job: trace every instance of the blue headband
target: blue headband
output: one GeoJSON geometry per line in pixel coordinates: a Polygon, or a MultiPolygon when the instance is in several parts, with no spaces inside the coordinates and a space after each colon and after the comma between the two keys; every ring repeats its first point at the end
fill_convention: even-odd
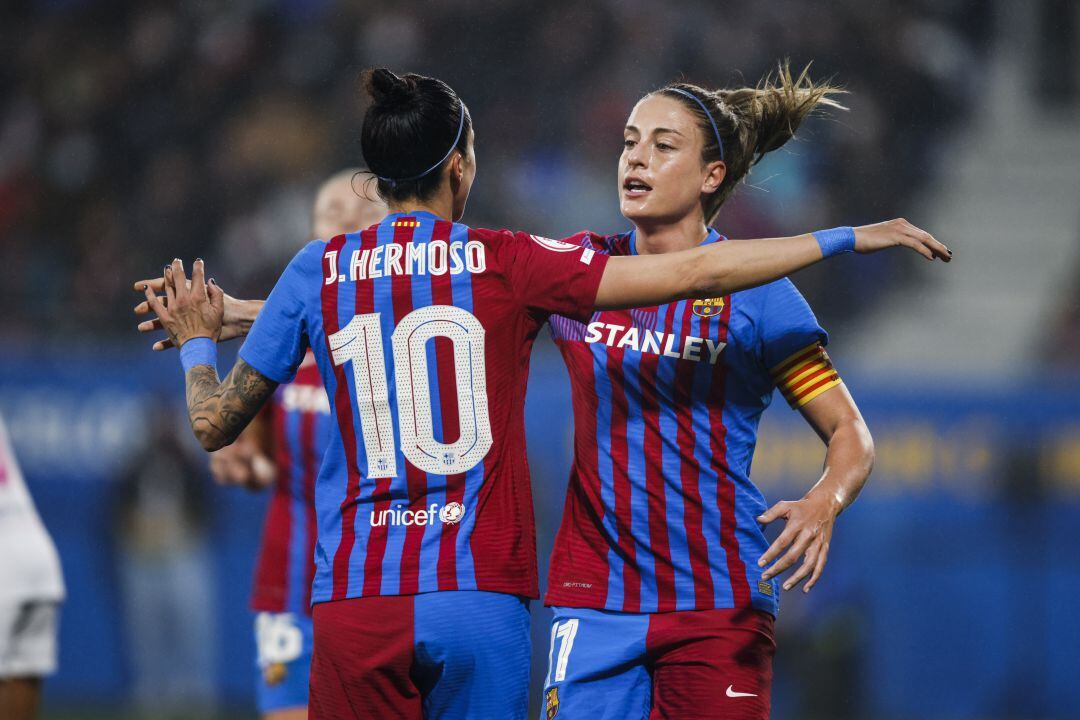
{"type": "Polygon", "coordinates": [[[677,93],[685,96],[691,99],[699,105],[709,120],[717,140],[720,154],[720,160],[723,161],[724,157],[723,143],[715,121],[711,113],[703,101],[691,92],[675,87],[668,87],[664,90],[677,93]]]}
{"type": "Polygon", "coordinates": [[[377,179],[390,183],[392,187],[400,183],[416,180],[425,176],[442,165],[456,148],[460,140],[463,130],[464,125],[465,109],[463,102],[459,99],[460,113],[459,127],[454,140],[446,154],[437,162],[426,170],[416,175],[405,178],[390,178],[376,175],[377,179]]]}

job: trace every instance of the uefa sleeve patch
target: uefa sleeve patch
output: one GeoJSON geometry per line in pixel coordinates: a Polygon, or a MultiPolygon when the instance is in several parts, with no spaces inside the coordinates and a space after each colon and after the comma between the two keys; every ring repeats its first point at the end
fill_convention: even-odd
{"type": "Polygon", "coordinates": [[[821,342],[815,342],[790,356],[770,371],[775,384],[793,409],[798,409],[826,391],[838,385],[842,382],[821,342]]]}
{"type": "Polygon", "coordinates": [[[532,240],[546,249],[556,252],[571,252],[575,250],[581,249],[581,246],[569,243],[559,240],[555,240],[534,235],[530,235],[532,240]]]}

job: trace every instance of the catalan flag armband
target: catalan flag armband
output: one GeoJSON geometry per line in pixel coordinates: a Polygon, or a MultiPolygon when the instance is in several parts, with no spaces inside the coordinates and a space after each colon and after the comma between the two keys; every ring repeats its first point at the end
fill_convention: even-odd
{"type": "Polygon", "coordinates": [[[818,341],[793,354],[770,371],[774,382],[793,409],[798,409],[819,395],[838,385],[842,382],[823,346],[818,341]]]}

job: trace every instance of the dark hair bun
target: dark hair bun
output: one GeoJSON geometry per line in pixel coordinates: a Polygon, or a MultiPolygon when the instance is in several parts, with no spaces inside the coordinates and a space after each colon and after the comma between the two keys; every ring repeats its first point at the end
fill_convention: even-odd
{"type": "Polygon", "coordinates": [[[410,99],[415,92],[417,85],[415,77],[410,75],[400,76],[386,68],[375,68],[365,71],[363,78],[363,83],[366,90],[376,104],[396,104],[410,99]]]}
{"type": "Polygon", "coordinates": [[[361,131],[361,147],[366,164],[379,180],[379,193],[385,199],[396,203],[408,198],[427,199],[437,190],[444,178],[442,172],[437,172],[455,148],[466,156],[470,139],[471,119],[465,106],[452,88],[438,79],[413,73],[399,75],[383,67],[377,67],[363,72],[362,82],[370,101],[365,113],[361,131]]]}

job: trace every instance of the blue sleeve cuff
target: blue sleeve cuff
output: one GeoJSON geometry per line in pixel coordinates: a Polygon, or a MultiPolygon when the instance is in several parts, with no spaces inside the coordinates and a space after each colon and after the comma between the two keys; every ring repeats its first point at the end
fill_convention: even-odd
{"type": "Polygon", "coordinates": [[[813,234],[820,247],[824,258],[828,258],[838,254],[853,252],[855,248],[855,233],[852,227],[848,226],[813,232],[813,234]]]}
{"type": "Polygon", "coordinates": [[[201,365],[208,365],[217,370],[217,358],[216,343],[209,337],[196,337],[185,342],[180,349],[180,359],[185,374],[194,367],[201,365]]]}

